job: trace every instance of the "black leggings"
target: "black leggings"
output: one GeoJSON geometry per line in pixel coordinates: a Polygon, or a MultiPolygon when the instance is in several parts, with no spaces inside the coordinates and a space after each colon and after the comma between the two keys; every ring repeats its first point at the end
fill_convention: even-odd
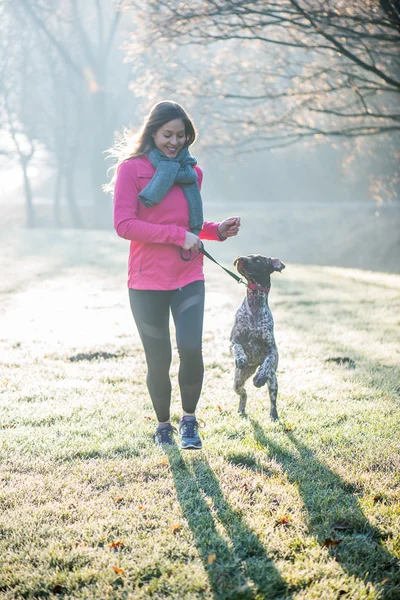
{"type": "Polygon", "coordinates": [[[202,337],[204,306],[204,281],[195,281],[178,290],[164,291],[129,289],[130,305],[144,347],[148,370],[147,387],[159,422],[168,421],[170,417],[171,385],[169,371],[172,357],[169,324],[170,308],[175,324],[177,345],[180,359],[179,380],[183,411],[194,414],[201,392],[204,370],[202,354],[202,337]]]}

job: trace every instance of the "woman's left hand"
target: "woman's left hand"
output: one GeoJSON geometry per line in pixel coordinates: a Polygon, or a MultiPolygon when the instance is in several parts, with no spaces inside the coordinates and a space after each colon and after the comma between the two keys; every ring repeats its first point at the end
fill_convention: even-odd
{"type": "Polygon", "coordinates": [[[221,222],[218,226],[218,231],[221,236],[225,238],[236,236],[239,230],[240,226],[240,221],[241,221],[240,217],[236,216],[237,217],[230,217],[221,222]]]}

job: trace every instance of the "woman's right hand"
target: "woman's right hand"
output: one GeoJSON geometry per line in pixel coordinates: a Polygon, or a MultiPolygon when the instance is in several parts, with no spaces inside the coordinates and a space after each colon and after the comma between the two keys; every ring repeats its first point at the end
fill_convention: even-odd
{"type": "Polygon", "coordinates": [[[199,237],[193,233],[188,231],[187,231],[185,235],[185,239],[184,243],[182,247],[185,250],[199,250],[201,247],[201,241],[199,237]]]}

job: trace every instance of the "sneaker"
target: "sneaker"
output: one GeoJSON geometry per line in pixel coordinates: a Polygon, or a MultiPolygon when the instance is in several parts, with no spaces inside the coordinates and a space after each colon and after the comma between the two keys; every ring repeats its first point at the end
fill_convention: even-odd
{"type": "Polygon", "coordinates": [[[174,442],[173,437],[174,433],[177,433],[177,429],[170,424],[162,424],[164,425],[159,425],[153,437],[156,445],[160,446],[165,445],[172,445],[174,442]]]}
{"type": "Polygon", "coordinates": [[[202,441],[199,435],[199,424],[195,416],[183,416],[179,424],[179,430],[178,434],[180,439],[180,446],[182,449],[186,449],[190,448],[195,449],[202,449],[202,441]]]}

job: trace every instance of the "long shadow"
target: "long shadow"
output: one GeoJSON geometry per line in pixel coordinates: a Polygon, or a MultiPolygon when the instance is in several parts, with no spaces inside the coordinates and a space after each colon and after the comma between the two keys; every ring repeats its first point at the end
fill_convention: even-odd
{"type": "Polygon", "coordinates": [[[325,546],[347,573],[366,582],[376,585],[382,595],[378,596],[387,600],[400,600],[400,563],[382,544],[382,533],[369,523],[354,495],[355,490],[319,460],[309,448],[303,444],[289,431],[288,436],[294,447],[293,452],[278,445],[267,437],[261,425],[255,419],[249,419],[254,431],[255,439],[266,448],[271,456],[282,465],[290,482],[296,485],[301,495],[308,514],[309,530],[321,544],[325,546]],[[340,545],[331,545],[330,540],[341,539],[340,545]]]}
{"type": "Polygon", "coordinates": [[[168,455],[182,512],[188,523],[192,532],[208,577],[209,582],[214,598],[220,600],[242,600],[262,597],[271,600],[281,600],[290,598],[292,594],[257,536],[244,522],[241,517],[229,504],[224,497],[217,478],[204,456],[200,455],[190,464],[186,463],[177,448],[168,455]],[[217,529],[215,518],[223,527],[229,542],[217,529]],[[212,511],[208,503],[213,506],[212,511]]]}

